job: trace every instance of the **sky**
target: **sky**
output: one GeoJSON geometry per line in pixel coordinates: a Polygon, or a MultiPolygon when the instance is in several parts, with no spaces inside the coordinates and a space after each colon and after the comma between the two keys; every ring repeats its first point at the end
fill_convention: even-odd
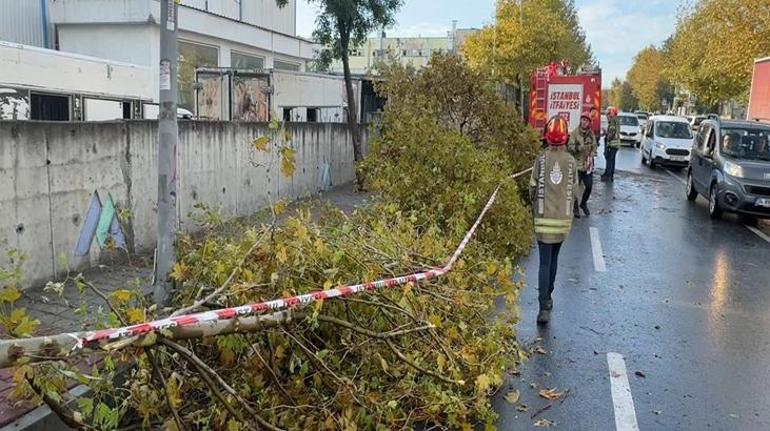
{"type": "MultiPolygon", "coordinates": [[[[671,0],[576,0],[580,21],[594,52],[603,70],[603,83],[606,88],[614,78],[624,78],[637,52],[649,44],[659,45],[674,31],[678,1],[671,0]]],[[[475,27],[479,28],[492,21],[495,0],[406,0],[398,14],[396,27],[385,31],[390,36],[444,36],[451,27],[452,20],[456,19],[460,28],[475,27]]],[[[297,0],[297,33],[301,36],[310,37],[314,27],[316,7],[308,4],[306,0],[297,0]]]]}

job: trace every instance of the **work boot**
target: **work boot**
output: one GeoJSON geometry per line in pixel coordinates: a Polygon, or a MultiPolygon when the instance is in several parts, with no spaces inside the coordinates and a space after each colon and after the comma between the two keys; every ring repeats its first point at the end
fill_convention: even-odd
{"type": "Polygon", "coordinates": [[[588,208],[587,203],[582,203],[580,207],[583,211],[586,216],[590,216],[590,212],[588,208]]]}
{"type": "Polygon", "coordinates": [[[600,178],[600,179],[602,182],[606,182],[609,181],[609,177],[604,175],[603,174],[600,178]]]}
{"type": "Polygon", "coordinates": [[[550,311],[548,310],[540,310],[537,317],[537,324],[540,325],[546,325],[549,323],[550,317],[550,311]]]}

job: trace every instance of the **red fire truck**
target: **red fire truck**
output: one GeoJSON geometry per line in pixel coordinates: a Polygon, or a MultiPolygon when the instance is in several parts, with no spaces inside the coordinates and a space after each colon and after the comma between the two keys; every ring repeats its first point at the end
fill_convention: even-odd
{"type": "Polygon", "coordinates": [[[592,128],[595,134],[599,135],[601,126],[601,69],[587,69],[572,74],[569,65],[565,62],[550,64],[537,70],[532,74],[529,111],[529,125],[537,130],[543,130],[548,119],[555,115],[559,115],[565,118],[570,126],[570,130],[578,127],[581,115],[587,112],[592,118],[592,128]]]}
{"type": "Polygon", "coordinates": [[[747,116],[748,120],[770,121],[770,57],[761,59],[755,61],[750,95],[747,116]]]}

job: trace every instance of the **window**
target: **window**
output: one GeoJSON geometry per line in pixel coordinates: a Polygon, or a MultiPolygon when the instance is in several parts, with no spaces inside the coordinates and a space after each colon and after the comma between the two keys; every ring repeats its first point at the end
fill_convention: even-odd
{"type": "Polygon", "coordinates": [[[296,72],[300,71],[300,65],[296,63],[286,62],[285,61],[275,60],[274,63],[273,68],[277,70],[296,71],[296,72]]]}
{"type": "Polygon", "coordinates": [[[179,88],[178,101],[179,107],[195,112],[196,67],[218,67],[218,49],[215,47],[197,44],[183,41],[179,41],[178,46],[178,90],[179,88]]]}
{"type": "Polygon", "coordinates": [[[707,131],[708,137],[707,141],[706,156],[708,157],[712,157],[713,155],[714,150],[716,146],[716,132],[710,129],[707,131]]]}
{"type": "Polygon", "coordinates": [[[768,148],[768,138],[770,134],[770,129],[762,128],[723,128],[721,132],[720,149],[722,154],[733,158],[747,160],[762,160],[766,161],[770,160],[770,148],[768,148]]]}
{"type": "Polygon", "coordinates": [[[307,111],[307,122],[318,122],[318,113],[319,109],[317,108],[308,108],[307,111]]]}
{"type": "Polygon", "coordinates": [[[292,108],[283,108],[283,121],[286,122],[291,122],[292,120],[292,108]]]}
{"type": "Polygon", "coordinates": [[[254,56],[232,52],[231,55],[231,67],[235,69],[246,70],[256,70],[261,71],[264,67],[264,57],[254,56]]]}
{"type": "Polygon", "coordinates": [[[406,57],[407,55],[407,50],[403,50],[402,52],[402,56],[406,57]]]}
{"type": "Polygon", "coordinates": [[[696,149],[702,152],[705,152],[705,144],[706,140],[705,139],[706,133],[708,129],[704,127],[700,129],[696,136],[695,141],[695,145],[696,149]]]}
{"type": "Polygon", "coordinates": [[[688,123],[667,121],[661,121],[656,123],[656,136],[669,139],[692,139],[692,135],[690,127],[688,123]]]}
{"type": "Polygon", "coordinates": [[[645,131],[646,137],[651,138],[653,138],[653,136],[654,122],[650,122],[646,125],[646,129],[645,131]]]}
{"type": "Polygon", "coordinates": [[[65,96],[59,96],[31,93],[31,114],[30,118],[33,120],[56,121],[70,121],[69,97],[65,96]]]}

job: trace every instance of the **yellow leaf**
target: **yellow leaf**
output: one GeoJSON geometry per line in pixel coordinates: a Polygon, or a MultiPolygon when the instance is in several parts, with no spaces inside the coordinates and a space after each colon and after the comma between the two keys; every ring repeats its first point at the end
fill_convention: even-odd
{"type": "Polygon", "coordinates": [[[295,170],[295,162],[294,158],[295,154],[295,150],[290,147],[284,147],[280,150],[281,158],[281,171],[282,175],[286,177],[290,177],[294,174],[295,170]]]}
{"type": "Polygon", "coordinates": [[[267,136],[262,136],[257,138],[251,143],[256,150],[261,151],[266,151],[268,147],[270,140],[267,136]]]}
{"type": "Polygon", "coordinates": [[[39,326],[40,322],[37,320],[30,319],[30,317],[25,315],[21,320],[13,331],[15,335],[20,336],[32,336],[39,326]]]}
{"type": "Polygon", "coordinates": [[[174,280],[179,281],[185,280],[184,279],[188,270],[187,265],[183,262],[176,262],[171,273],[168,276],[174,280]]]}
{"type": "Polygon", "coordinates": [[[115,291],[111,294],[112,299],[118,303],[119,304],[124,304],[128,302],[131,298],[133,294],[130,290],[120,289],[115,291]]]}
{"type": "Polygon", "coordinates": [[[514,404],[518,403],[520,399],[520,394],[519,390],[515,390],[515,391],[508,392],[504,397],[507,402],[513,405],[514,404]]]}
{"type": "Polygon", "coordinates": [[[442,320],[440,316],[433,314],[428,317],[428,322],[435,327],[440,327],[442,323],[442,320]]]}
{"type": "Polygon", "coordinates": [[[323,285],[323,290],[328,290],[332,288],[333,284],[333,282],[329,280],[326,280],[323,285]]]}
{"type": "Polygon", "coordinates": [[[179,408],[182,404],[182,399],[180,390],[182,385],[181,378],[175,371],[167,380],[167,391],[168,399],[171,404],[174,408],[179,408]]]}
{"type": "Polygon", "coordinates": [[[21,297],[21,293],[16,287],[12,286],[5,286],[0,292],[0,302],[4,302],[13,303],[21,297]]]}
{"type": "Polygon", "coordinates": [[[240,423],[233,419],[230,419],[227,424],[227,431],[240,431],[241,427],[240,423]]]}
{"type": "Polygon", "coordinates": [[[285,212],[288,206],[285,200],[278,200],[273,207],[273,211],[275,212],[276,216],[279,216],[285,212]]]}
{"type": "Polygon", "coordinates": [[[446,360],[443,354],[438,354],[437,358],[436,359],[439,371],[444,371],[446,364],[446,360]]]}
{"type": "Polygon", "coordinates": [[[131,308],[126,312],[126,316],[130,324],[135,324],[144,322],[146,318],[145,314],[145,310],[140,308],[131,308]]]}
{"type": "Polygon", "coordinates": [[[277,249],[276,253],[276,257],[281,264],[285,263],[288,259],[286,248],[282,246],[278,246],[277,249]]]}
{"type": "Polygon", "coordinates": [[[485,374],[480,374],[476,379],[476,389],[477,393],[481,394],[486,393],[489,389],[491,385],[491,381],[489,377],[485,374]]]}

